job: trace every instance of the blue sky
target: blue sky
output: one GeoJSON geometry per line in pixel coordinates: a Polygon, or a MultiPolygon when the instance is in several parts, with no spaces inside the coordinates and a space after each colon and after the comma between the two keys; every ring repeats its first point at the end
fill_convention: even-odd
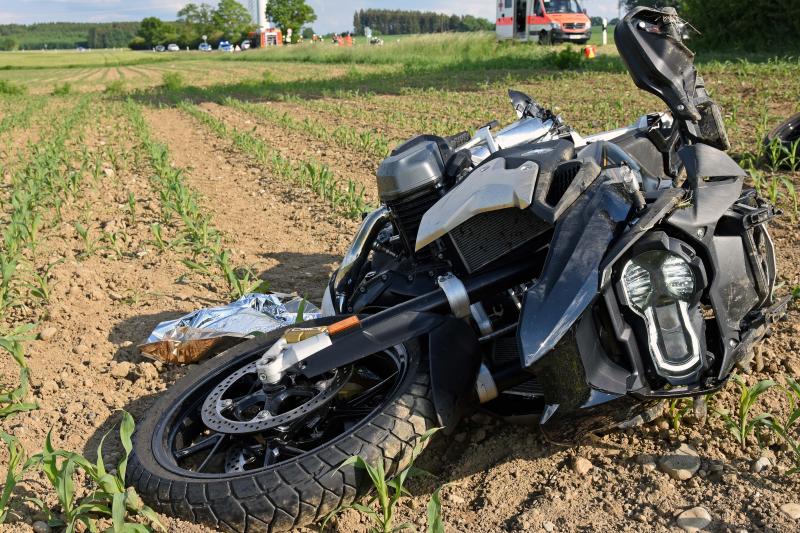
{"type": "MultiPolygon", "coordinates": [[[[24,23],[61,21],[92,22],[138,20],[148,16],[157,16],[163,19],[174,19],[176,12],[190,0],[0,0],[0,23],[24,23]]],[[[352,15],[357,9],[370,8],[417,9],[459,14],[470,14],[491,19],[495,17],[495,1],[488,0],[307,0],[317,13],[318,19],[312,26],[319,32],[344,31],[352,26],[352,15]]],[[[617,0],[584,0],[590,15],[613,17],[617,15],[617,0]]],[[[248,0],[239,0],[246,6],[248,0]]],[[[205,0],[213,4],[216,0],[205,0]]],[[[203,0],[194,0],[197,4],[203,0]]]]}

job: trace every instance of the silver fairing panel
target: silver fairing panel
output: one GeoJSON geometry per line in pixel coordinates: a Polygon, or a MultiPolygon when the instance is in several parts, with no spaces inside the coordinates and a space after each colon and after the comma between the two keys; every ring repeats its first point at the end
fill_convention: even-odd
{"type": "Polygon", "coordinates": [[[497,158],[478,168],[463,181],[435,204],[424,214],[418,232],[416,243],[416,251],[440,238],[474,216],[481,213],[515,207],[522,209],[529,207],[532,201],[539,167],[535,162],[527,161],[517,168],[505,169],[505,158],[497,158]]]}

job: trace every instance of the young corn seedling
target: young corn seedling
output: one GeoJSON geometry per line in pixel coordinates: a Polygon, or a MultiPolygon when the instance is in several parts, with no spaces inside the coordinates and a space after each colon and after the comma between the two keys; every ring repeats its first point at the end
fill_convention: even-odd
{"type": "Polygon", "coordinates": [[[35,464],[35,461],[27,458],[25,451],[17,438],[1,430],[0,431],[0,438],[6,446],[8,454],[8,462],[6,466],[6,473],[2,491],[0,491],[0,524],[3,524],[6,520],[10,511],[9,503],[14,490],[24,474],[28,470],[35,464]]]}
{"type": "Polygon", "coordinates": [[[46,266],[42,272],[34,270],[31,275],[31,280],[28,284],[30,294],[45,303],[49,303],[51,295],[51,287],[50,282],[52,269],[63,261],[63,258],[46,266]]]}
{"type": "MultiPolygon", "coordinates": [[[[360,456],[353,456],[344,461],[339,468],[352,465],[365,471],[376,493],[364,504],[357,502],[336,509],[325,518],[321,526],[321,531],[325,531],[328,521],[346,509],[354,509],[366,517],[370,525],[369,533],[393,533],[414,527],[407,523],[394,526],[396,506],[401,496],[411,496],[404,483],[411,476],[419,474],[432,475],[413,466],[426,443],[439,428],[433,428],[420,436],[412,451],[409,464],[390,478],[385,471],[382,458],[378,459],[373,465],[360,456]]],[[[440,487],[432,494],[427,510],[428,524],[427,533],[444,533],[441,511],[440,487]]]]}
{"type": "Polygon", "coordinates": [[[264,292],[268,287],[268,282],[258,279],[253,273],[251,269],[237,269],[232,266],[230,258],[231,252],[226,250],[215,255],[215,262],[220,269],[225,280],[227,281],[230,294],[237,299],[254,292],[264,292]]]}
{"type": "Polygon", "coordinates": [[[666,412],[672,428],[676,433],[681,432],[682,422],[683,418],[693,409],[693,400],[690,398],[676,398],[669,401],[666,407],[666,412]]]}
{"type": "Polygon", "coordinates": [[[784,163],[789,170],[794,171],[800,170],[800,138],[794,140],[788,148],[784,146],[783,149],[785,154],[784,163]]]}
{"type": "Polygon", "coordinates": [[[81,258],[87,258],[94,254],[100,247],[98,239],[95,239],[91,236],[89,228],[77,222],[73,225],[83,243],[84,247],[84,251],[78,256],[81,258]]]}
{"type": "Polygon", "coordinates": [[[722,419],[728,431],[744,450],[746,450],[748,438],[751,434],[755,434],[758,442],[758,432],[759,428],[767,426],[770,420],[774,420],[774,416],[769,413],[761,413],[755,416],[751,416],[750,412],[753,406],[760,396],[777,384],[772,380],[761,380],[752,387],[748,387],[740,376],[733,374],[732,379],[741,391],[736,412],[732,414],[726,411],[719,410],[715,411],[722,419]]]}
{"type": "Polygon", "coordinates": [[[18,264],[17,258],[0,250],[0,311],[6,308],[15,306],[18,300],[18,294],[15,282],[15,276],[18,264]]]}
{"type": "Polygon", "coordinates": [[[773,172],[777,172],[784,163],[784,148],[780,139],[773,139],[767,146],[765,152],[765,162],[767,167],[773,172]]]}
{"type": "Polygon", "coordinates": [[[106,531],[117,533],[135,533],[149,530],[140,523],[126,521],[128,516],[136,517],[144,520],[155,529],[166,531],[155,512],[144,504],[132,487],[126,489],[124,481],[129,457],[132,447],[131,437],[134,431],[135,424],[131,415],[125,411],[118,431],[124,452],[115,473],[108,472],[103,461],[102,450],[106,435],[101,440],[97,450],[97,461],[93,463],[77,453],[53,448],[49,432],[46,439],[44,450],[35,457],[41,463],[44,473],[56,491],[61,509],[61,514],[50,518],[49,523],[50,527],[65,527],[65,533],[74,533],[80,524],[89,531],[96,531],[96,519],[102,517],[112,518],[112,527],[106,531]],[[77,469],[82,470],[91,481],[92,488],[87,495],[78,499],[74,485],[74,476],[77,469]]]}
{"type": "Polygon", "coordinates": [[[131,226],[135,225],[136,221],[136,198],[133,192],[128,192],[127,203],[128,207],[129,221],[131,226]]]}
{"type": "Polygon", "coordinates": [[[127,242],[127,235],[123,232],[103,232],[103,236],[102,238],[109,246],[114,252],[116,256],[120,259],[124,257],[124,253],[122,249],[122,244],[127,242]]]}
{"type": "Polygon", "coordinates": [[[800,421],[800,383],[790,376],[786,378],[787,383],[786,387],[782,387],[789,403],[789,412],[785,419],[780,421],[776,417],[765,420],[764,425],[781,438],[786,446],[790,454],[794,465],[786,474],[789,475],[800,473],[800,442],[793,434],[795,425],[800,421]]]}
{"type": "Polygon", "coordinates": [[[791,453],[794,467],[787,471],[786,474],[789,475],[800,473],[800,442],[792,436],[784,424],[775,419],[766,419],[763,424],[782,439],[791,453]]]}
{"type": "Polygon", "coordinates": [[[25,401],[29,389],[30,371],[24,356],[23,341],[31,339],[30,332],[34,326],[20,326],[7,335],[0,337],[0,349],[9,353],[19,368],[19,384],[14,390],[0,390],[0,420],[17,413],[38,409],[38,404],[25,401]]]}
{"type": "Polygon", "coordinates": [[[152,223],[150,227],[151,233],[153,236],[153,240],[152,242],[160,252],[164,253],[163,252],[171,246],[165,239],[163,235],[163,230],[162,226],[158,223],[152,223]]]}

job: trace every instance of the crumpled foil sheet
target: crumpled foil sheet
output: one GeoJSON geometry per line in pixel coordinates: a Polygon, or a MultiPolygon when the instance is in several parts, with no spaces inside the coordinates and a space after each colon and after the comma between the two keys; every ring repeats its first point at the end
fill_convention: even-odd
{"type": "MultiPolygon", "coordinates": [[[[197,310],[178,319],[162,322],[154,330],[145,343],[139,346],[141,353],[169,363],[184,364],[194,363],[222,351],[259,333],[265,333],[296,322],[303,298],[279,293],[265,294],[253,293],[245,296],[225,306],[197,310]]],[[[306,300],[303,310],[303,320],[312,320],[320,317],[321,313],[318,308],[306,300]]]]}

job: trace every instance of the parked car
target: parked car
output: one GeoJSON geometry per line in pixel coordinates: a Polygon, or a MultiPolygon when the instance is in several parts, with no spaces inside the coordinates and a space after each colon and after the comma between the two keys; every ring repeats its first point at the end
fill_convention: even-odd
{"type": "Polygon", "coordinates": [[[251,48],[252,46],[252,44],[250,40],[248,39],[249,40],[244,40],[241,44],[241,50],[247,50],[251,48]]]}
{"type": "Polygon", "coordinates": [[[167,49],[162,45],[157,45],[154,50],[157,52],[163,52],[167,49]]]}
{"type": "Polygon", "coordinates": [[[205,52],[209,52],[213,51],[213,48],[209,43],[205,42],[199,45],[198,50],[201,51],[205,52]]]}
{"type": "Polygon", "coordinates": [[[218,46],[218,50],[224,52],[234,52],[234,48],[232,44],[228,41],[221,41],[218,46]]]}
{"type": "Polygon", "coordinates": [[[174,43],[172,43],[167,46],[167,50],[171,52],[175,52],[180,51],[180,47],[176,44],[174,43]]]}

